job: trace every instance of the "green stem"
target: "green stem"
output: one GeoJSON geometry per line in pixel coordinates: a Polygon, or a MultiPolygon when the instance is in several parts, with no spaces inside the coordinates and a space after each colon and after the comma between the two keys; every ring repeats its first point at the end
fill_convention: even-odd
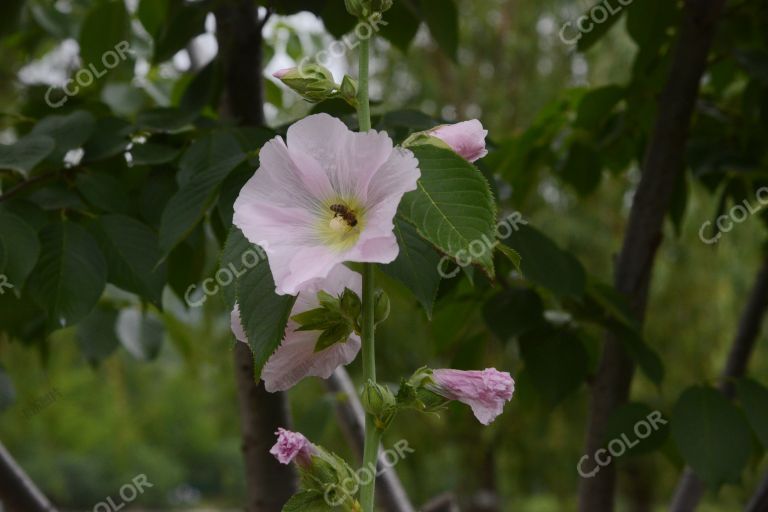
{"type": "MultiPolygon", "coordinates": [[[[362,346],[363,374],[364,382],[376,381],[375,352],[375,321],[374,317],[375,297],[374,266],[370,263],[365,263],[363,269],[362,326],[362,346]]],[[[358,113],[360,132],[366,132],[371,129],[369,94],[369,40],[365,39],[360,42],[358,94],[358,113]]],[[[374,418],[367,413],[365,424],[365,440],[363,462],[363,469],[376,475],[376,469],[381,433],[375,424],[374,418]]],[[[360,493],[360,501],[364,512],[373,512],[374,504],[375,478],[365,478],[366,483],[361,482],[360,493]]]]}

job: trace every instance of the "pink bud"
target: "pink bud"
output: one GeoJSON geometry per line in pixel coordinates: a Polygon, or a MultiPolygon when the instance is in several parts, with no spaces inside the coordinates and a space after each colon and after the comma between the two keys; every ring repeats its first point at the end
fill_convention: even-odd
{"type": "Polygon", "coordinates": [[[291,72],[295,70],[295,68],[284,68],[273,73],[273,77],[278,78],[276,79],[281,79],[283,78],[291,72]]]}
{"type": "Polygon", "coordinates": [[[432,391],[446,398],[459,401],[471,407],[476,417],[482,424],[487,425],[503,412],[504,404],[512,398],[514,391],[514,381],[508,372],[500,372],[492,368],[481,371],[463,371],[451,369],[438,369],[433,371],[434,387],[431,387],[432,391]]]}
{"type": "Polygon", "coordinates": [[[447,144],[457,153],[472,163],[488,154],[485,139],[488,133],[478,119],[472,120],[449,125],[441,125],[429,131],[431,135],[440,139],[447,144]]]}
{"type": "Polygon", "coordinates": [[[270,453],[282,464],[288,465],[295,460],[300,466],[307,466],[311,465],[311,458],[315,451],[314,445],[307,440],[302,434],[279,428],[276,434],[278,437],[276,444],[271,448],[270,453]]]}

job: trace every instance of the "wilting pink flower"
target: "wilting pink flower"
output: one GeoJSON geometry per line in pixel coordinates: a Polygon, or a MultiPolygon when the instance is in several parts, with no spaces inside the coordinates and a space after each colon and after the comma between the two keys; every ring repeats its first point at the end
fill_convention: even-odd
{"type": "Polygon", "coordinates": [[[514,381],[508,372],[500,372],[492,368],[481,371],[464,371],[449,369],[442,369],[434,370],[432,376],[435,384],[431,388],[434,392],[452,400],[457,400],[471,407],[475,416],[482,424],[487,425],[503,412],[504,404],[512,398],[514,391],[514,381]]]}
{"type": "Polygon", "coordinates": [[[478,119],[471,120],[449,125],[442,125],[430,130],[430,134],[440,139],[447,144],[457,153],[470,162],[474,162],[488,154],[485,139],[488,133],[478,119]]]}
{"type": "Polygon", "coordinates": [[[276,444],[271,448],[270,453],[282,464],[288,465],[295,460],[297,464],[304,466],[311,466],[311,458],[315,451],[314,445],[305,438],[302,434],[279,428],[276,434],[278,437],[276,444]]]}
{"type": "MultiPolygon", "coordinates": [[[[352,333],[346,341],[335,344],[319,352],[314,351],[321,331],[298,331],[299,326],[294,320],[289,320],[282,343],[263,368],[262,377],[267,391],[272,392],[285,390],[293,386],[305,377],[314,376],[327,379],[337,367],[352,362],[361,348],[361,340],[357,334],[352,333]]],[[[338,265],[330,273],[326,279],[316,280],[299,293],[290,317],[319,307],[317,292],[321,290],[338,297],[346,287],[360,295],[362,291],[362,278],[360,274],[350,270],[343,265],[338,265]]],[[[248,343],[240,318],[239,305],[231,313],[231,326],[237,340],[248,343]]]]}
{"type": "Polygon", "coordinates": [[[387,133],[372,131],[361,133],[352,132],[340,121],[326,114],[316,114],[293,124],[287,131],[287,143],[279,136],[265,144],[260,153],[260,168],[244,187],[234,205],[234,222],[251,242],[259,245],[266,251],[278,294],[295,294],[313,280],[326,277],[334,267],[345,261],[389,263],[397,257],[399,249],[393,231],[393,219],[403,194],[414,189],[420,174],[417,161],[410,151],[394,147],[387,133]]]}

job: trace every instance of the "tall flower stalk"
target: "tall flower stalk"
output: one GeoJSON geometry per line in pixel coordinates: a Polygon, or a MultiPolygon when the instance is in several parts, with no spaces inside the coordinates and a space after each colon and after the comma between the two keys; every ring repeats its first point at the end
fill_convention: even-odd
{"type": "MultiPolygon", "coordinates": [[[[375,344],[375,295],[374,264],[365,262],[363,269],[362,326],[362,345],[363,377],[365,382],[376,383],[375,344]]],[[[358,109],[358,119],[360,132],[368,132],[371,128],[371,123],[369,93],[369,39],[363,39],[359,46],[358,109]]],[[[375,423],[375,418],[369,413],[366,414],[363,468],[376,468],[381,433],[375,423]]],[[[367,483],[361,483],[360,494],[360,501],[364,512],[373,512],[375,485],[375,478],[371,478],[367,483]]]]}

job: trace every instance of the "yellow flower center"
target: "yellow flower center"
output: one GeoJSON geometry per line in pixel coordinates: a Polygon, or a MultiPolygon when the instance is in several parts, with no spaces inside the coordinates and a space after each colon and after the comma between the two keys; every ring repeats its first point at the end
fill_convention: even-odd
{"type": "Polygon", "coordinates": [[[328,244],[343,250],[350,248],[355,244],[363,227],[364,221],[361,209],[355,201],[351,200],[347,200],[337,199],[324,204],[321,216],[322,220],[319,226],[320,235],[328,244]]]}

